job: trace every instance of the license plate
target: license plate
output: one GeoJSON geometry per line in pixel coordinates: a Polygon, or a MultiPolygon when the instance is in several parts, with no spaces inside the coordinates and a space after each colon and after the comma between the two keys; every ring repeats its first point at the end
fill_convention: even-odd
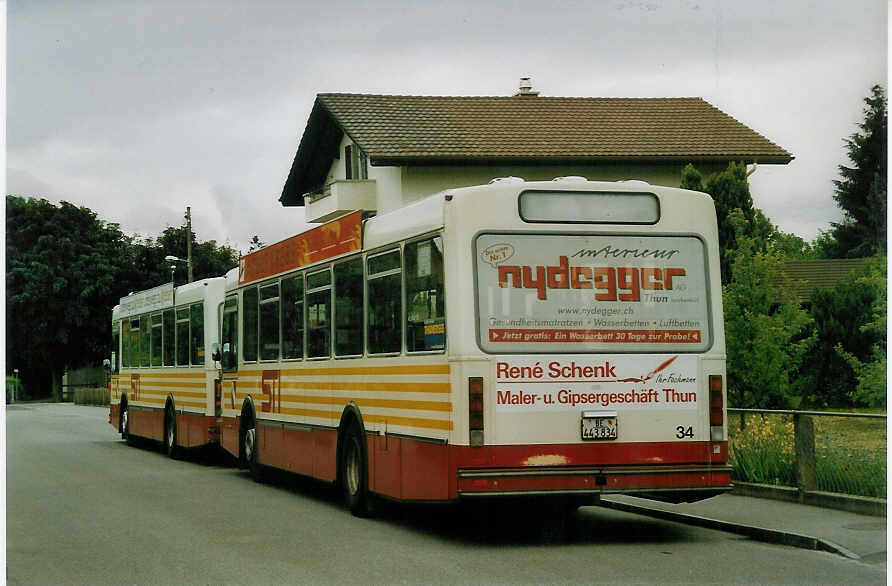
{"type": "Polygon", "coordinates": [[[612,440],[617,439],[617,432],[618,428],[617,415],[615,412],[584,412],[581,421],[581,436],[582,440],[612,440]]]}

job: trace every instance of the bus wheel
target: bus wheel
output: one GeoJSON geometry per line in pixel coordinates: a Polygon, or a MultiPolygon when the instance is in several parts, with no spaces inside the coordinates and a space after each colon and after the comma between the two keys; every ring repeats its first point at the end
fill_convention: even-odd
{"type": "Polygon", "coordinates": [[[242,436],[243,440],[242,452],[252,477],[257,482],[263,482],[262,467],[259,463],[258,459],[256,419],[253,417],[253,413],[247,414],[242,418],[246,423],[242,436]]]}
{"type": "Polygon", "coordinates": [[[167,455],[172,459],[176,459],[178,456],[178,451],[176,443],[177,435],[177,427],[175,413],[172,409],[168,407],[165,412],[165,421],[164,444],[167,455]]]}
{"type": "Polygon", "coordinates": [[[354,422],[349,427],[343,440],[341,463],[341,478],[346,504],[353,515],[360,517],[366,516],[370,513],[368,489],[368,470],[363,447],[363,438],[359,426],[354,422]]]}
{"type": "Polygon", "coordinates": [[[130,426],[129,411],[126,404],[121,413],[121,436],[129,445],[133,445],[134,441],[133,437],[130,434],[130,426]]]}

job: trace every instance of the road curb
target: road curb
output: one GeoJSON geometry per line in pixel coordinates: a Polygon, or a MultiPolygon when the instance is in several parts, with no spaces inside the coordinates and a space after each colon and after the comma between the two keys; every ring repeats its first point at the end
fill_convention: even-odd
{"type": "Polygon", "coordinates": [[[826,540],[802,534],[722,521],[709,518],[607,500],[602,498],[600,502],[600,506],[626,512],[644,515],[671,521],[734,533],[765,542],[785,545],[818,551],[824,551],[837,554],[853,560],[861,560],[860,556],[844,547],[826,540]]]}
{"type": "Polygon", "coordinates": [[[887,517],[887,501],[884,499],[818,491],[810,491],[801,493],[797,488],[754,483],[747,483],[735,481],[732,494],[760,498],[765,498],[828,508],[867,515],[887,517]]]}

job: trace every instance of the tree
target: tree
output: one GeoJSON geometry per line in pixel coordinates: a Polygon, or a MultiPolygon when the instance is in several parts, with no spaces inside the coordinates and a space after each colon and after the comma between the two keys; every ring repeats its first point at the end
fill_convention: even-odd
{"type": "Polygon", "coordinates": [[[685,167],[682,173],[681,188],[709,193],[714,201],[718,224],[719,246],[722,283],[729,283],[731,279],[731,268],[733,253],[738,247],[737,238],[737,229],[731,222],[729,216],[732,210],[739,209],[744,223],[740,228],[745,236],[753,237],[754,250],[764,250],[769,237],[774,229],[773,225],[761,211],[754,207],[748,184],[745,164],[731,162],[726,170],[712,174],[704,181],[700,172],[690,164],[685,167]]]}
{"type": "Polygon", "coordinates": [[[728,214],[728,224],[735,233],[736,248],[730,253],[731,279],[723,288],[723,299],[727,356],[727,370],[729,401],[736,407],[788,408],[797,406],[797,399],[790,387],[804,354],[812,342],[810,338],[802,335],[809,322],[807,314],[800,308],[797,300],[785,282],[782,271],[783,255],[771,250],[759,250],[759,238],[747,234],[747,221],[742,210],[737,209],[728,214]]]}
{"type": "Polygon", "coordinates": [[[856,284],[873,291],[875,296],[871,309],[869,320],[859,328],[860,333],[874,336],[874,343],[871,348],[871,354],[863,361],[844,348],[842,343],[837,343],[834,349],[852,369],[857,380],[857,386],[848,393],[854,403],[871,407],[886,407],[886,352],[887,294],[886,257],[879,256],[873,258],[863,274],[855,280],[856,284]]]}
{"type": "Polygon", "coordinates": [[[45,200],[6,196],[7,309],[7,361],[21,370],[23,381],[44,390],[34,394],[45,394],[48,381],[57,398],[61,398],[61,381],[64,369],[99,362],[106,354],[110,338],[110,313],[121,295],[116,280],[122,259],[118,251],[128,243],[116,224],[103,223],[91,210],[64,202],[56,206],[45,200]]]}
{"type": "MultiPolygon", "coordinates": [[[[224,245],[218,245],[215,240],[200,242],[192,231],[192,250],[193,278],[197,280],[224,275],[229,270],[238,265],[239,253],[231,247],[224,245]]],[[[180,227],[167,227],[159,238],[154,243],[155,254],[162,259],[169,254],[185,259],[187,248],[187,229],[184,225],[180,227]]],[[[183,284],[186,280],[187,268],[184,264],[176,266],[177,284],[183,284]]],[[[170,280],[167,275],[164,280],[170,280]]],[[[170,266],[165,262],[164,267],[170,266]]]]}
{"type": "Polygon", "coordinates": [[[854,133],[844,142],[852,166],[838,166],[841,179],[834,181],[835,189],[834,199],[844,214],[843,222],[833,224],[833,233],[837,245],[832,252],[836,257],[858,258],[886,252],[887,168],[887,109],[885,92],[881,86],[876,85],[871,88],[869,97],[865,98],[864,121],[858,124],[860,131],[854,133]]]}
{"type": "Polygon", "coordinates": [[[878,283],[874,286],[866,286],[864,271],[854,274],[831,289],[818,289],[812,293],[809,314],[813,321],[813,332],[814,344],[802,364],[798,381],[803,401],[810,406],[818,407],[851,405],[852,391],[858,388],[858,376],[850,361],[854,358],[860,363],[869,363],[875,359],[874,347],[880,347],[885,337],[885,321],[875,327],[864,327],[879,319],[875,312],[884,311],[884,301],[879,301],[878,296],[885,297],[885,276],[872,278],[878,283]]]}
{"type": "MultiPolygon", "coordinates": [[[[50,388],[58,399],[61,394],[61,380],[64,370],[99,363],[108,355],[111,338],[111,310],[126,294],[157,286],[170,280],[169,265],[164,259],[166,255],[186,256],[186,228],[169,227],[157,239],[125,236],[117,225],[104,223],[92,210],[63,202],[57,206],[45,200],[7,196],[7,225],[6,242],[7,264],[7,362],[10,368],[19,368],[24,382],[33,396],[45,396],[50,388]]],[[[215,241],[197,242],[193,233],[193,268],[196,279],[223,275],[238,264],[238,253],[230,247],[217,245],[215,241]]],[[[186,281],[185,267],[178,267],[180,285],[186,281]]]]}
{"type": "Polygon", "coordinates": [[[249,244],[249,248],[248,252],[250,253],[265,247],[267,245],[262,241],[260,240],[259,236],[255,234],[251,239],[249,244]]]}

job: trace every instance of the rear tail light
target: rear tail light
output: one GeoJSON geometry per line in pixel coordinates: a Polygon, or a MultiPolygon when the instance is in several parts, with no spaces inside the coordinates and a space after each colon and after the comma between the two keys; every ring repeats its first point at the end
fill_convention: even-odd
{"type": "Polygon", "coordinates": [[[471,447],[481,447],[484,442],[484,404],[483,381],[483,377],[469,377],[468,381],[469,399],[469,427],[470,443],[471,447]]]}
{"type": "Polygon", "coordinates": [[[721,375],[709,375],[710,421],[711,441],[722,441],[725,439],[723,430],[724,418],[723,380],[721,375]]]}

